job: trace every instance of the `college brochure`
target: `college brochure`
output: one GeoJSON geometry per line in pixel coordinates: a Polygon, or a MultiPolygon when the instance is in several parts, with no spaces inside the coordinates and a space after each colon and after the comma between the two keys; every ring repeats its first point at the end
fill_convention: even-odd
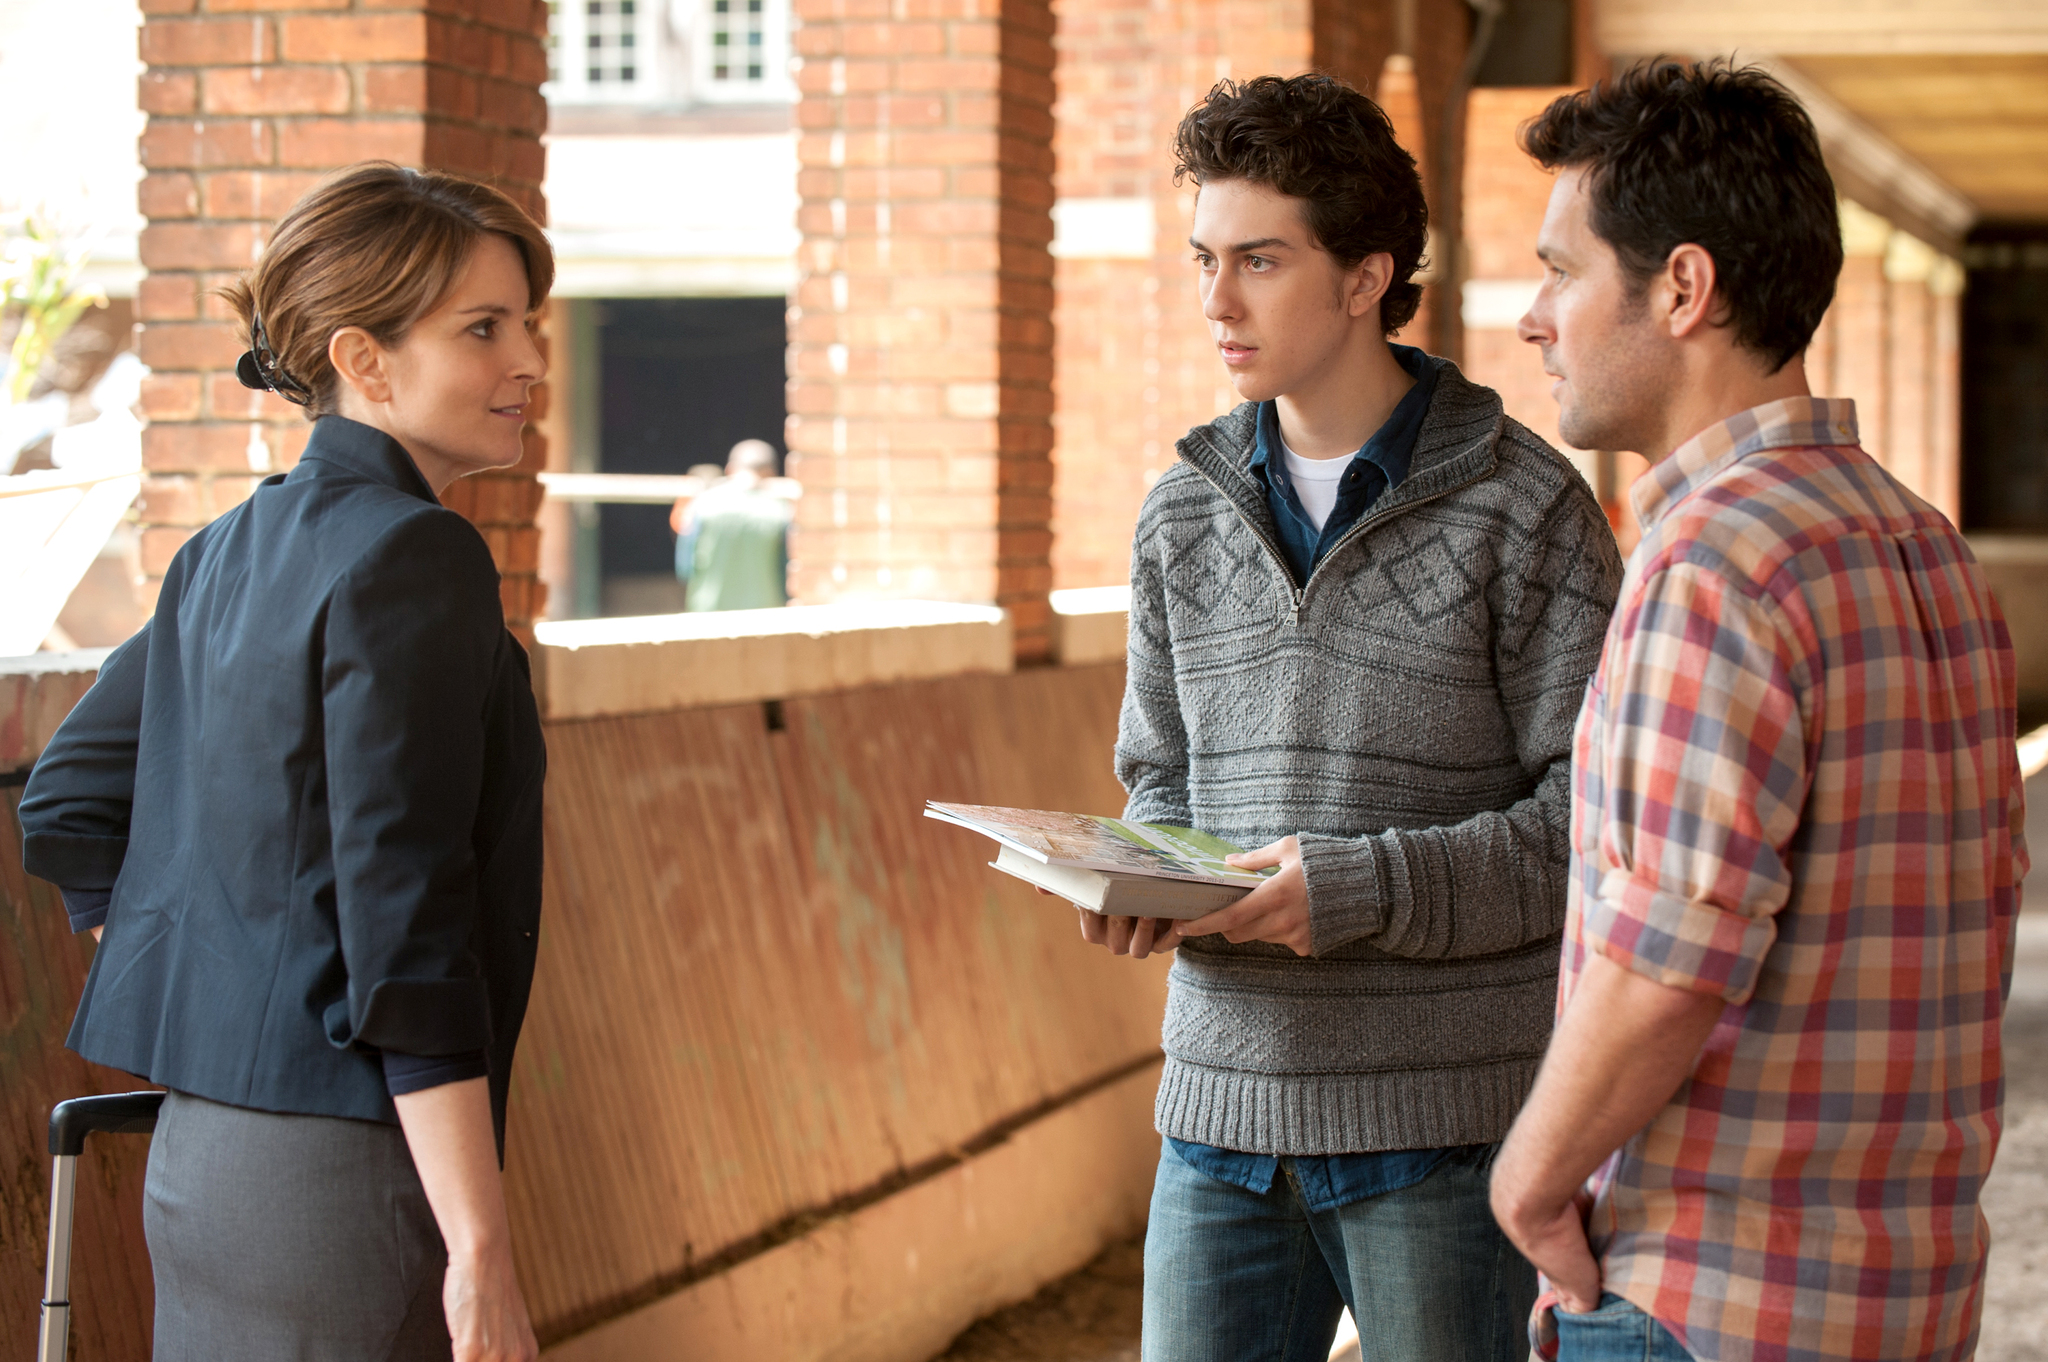
{"type": "Polygon", "coordinates": [[[992,866],[1094,911],[1122,915],[1194,919],[1229,904],[1247,893],[1272,871],[1251,871],[1228,866],[1223,858],[1242,849],[1200,830],[1073,813],[928,802],[925,816],[973,830],[999,842],[1000,852],[992,866]]]}

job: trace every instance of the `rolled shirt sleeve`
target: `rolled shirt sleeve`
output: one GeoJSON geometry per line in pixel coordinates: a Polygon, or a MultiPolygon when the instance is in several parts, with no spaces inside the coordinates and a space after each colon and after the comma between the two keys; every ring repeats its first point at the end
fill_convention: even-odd
{"type": "Polygon", "coordinates": [[[324,633],[323,704],[338,925],[348,984],[345,1003],[327,1009],[328,1039],[426,1057],[463,1055],[487,1049],[490,1038],[488,991],[474,944],[478,909],[477,864],[473,844],[485,755],[485,709],[503,631],[496,570],[481,536],[455,513],[434,509],[408,518],[388,532],[339,583],[331,599],[324,633]]]}
{"type": "Polygon", "coordinates": [[[1604,678],[1605,740],[1601,752],[1597,891],[1585,901],[1584,940],[1606,957],[1659,983],[1741,1004],[1751,995],[1793,885],[1786,855],[1810,784],[1806,713],[1815,707],[1804,650],[1777,603],[1696,564],[1676,564],[1647,584],[1617,669],[1604,678]]]}

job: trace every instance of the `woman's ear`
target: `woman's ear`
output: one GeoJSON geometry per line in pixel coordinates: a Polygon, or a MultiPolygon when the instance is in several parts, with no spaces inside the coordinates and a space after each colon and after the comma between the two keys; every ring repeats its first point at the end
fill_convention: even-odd
{"type": "Polygon", "coordinates": [[[391,394],[390,377],[385,349],[363,328],[351,326],[338,329],[330,339],[328,354],[330,362],[345,385],[366,402],[379,405],[389,402],[391,394]]]}

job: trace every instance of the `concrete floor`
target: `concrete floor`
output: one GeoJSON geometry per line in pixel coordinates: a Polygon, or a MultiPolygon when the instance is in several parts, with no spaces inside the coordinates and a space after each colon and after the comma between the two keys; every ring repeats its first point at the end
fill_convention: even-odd
{"type": "MultiPolygon", "coordinates": [[[[2020,925],[2014,983],[2004,1028],[2008,1073],[2005,1134],[1982,1200],[1993,1237],[1978,1362],[2039,1362],[2048,1356],[2048,772],[2028,782],[2030,846],[2043,869],[2032,877],[2033,900],[2020,925]]],[[[937,1362],[1138,1362],[1142,1259],[1141,1240],[1112,1247],[1077,1274],[1049,1286],[1036,1297],[982,1321],[963,1334],[937,1362]]],[[[1355,1362],[1356,1344],[1342,1350],[1332,1362],[1355,1362]]]]}

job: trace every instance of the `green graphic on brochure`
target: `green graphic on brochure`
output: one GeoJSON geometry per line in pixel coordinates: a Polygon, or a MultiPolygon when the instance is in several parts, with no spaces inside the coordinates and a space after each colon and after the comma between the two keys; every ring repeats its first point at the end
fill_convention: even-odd
{"type": "Polygon", "coordinates": [[[1107,830],[1149,851],[1167,851],[1187,867],[1214,876],[1255,880],[1271,874],[1273,870],[1253,871],[1228,865],[1223,858],[1241,853],[1242,848],[1199,830],[1160,824],[1137,824],[1100,816],[1090,816],[1107,830]],[[1138,836],[1137,828],[1153,835],[1151,840],[1138,836]]]}

